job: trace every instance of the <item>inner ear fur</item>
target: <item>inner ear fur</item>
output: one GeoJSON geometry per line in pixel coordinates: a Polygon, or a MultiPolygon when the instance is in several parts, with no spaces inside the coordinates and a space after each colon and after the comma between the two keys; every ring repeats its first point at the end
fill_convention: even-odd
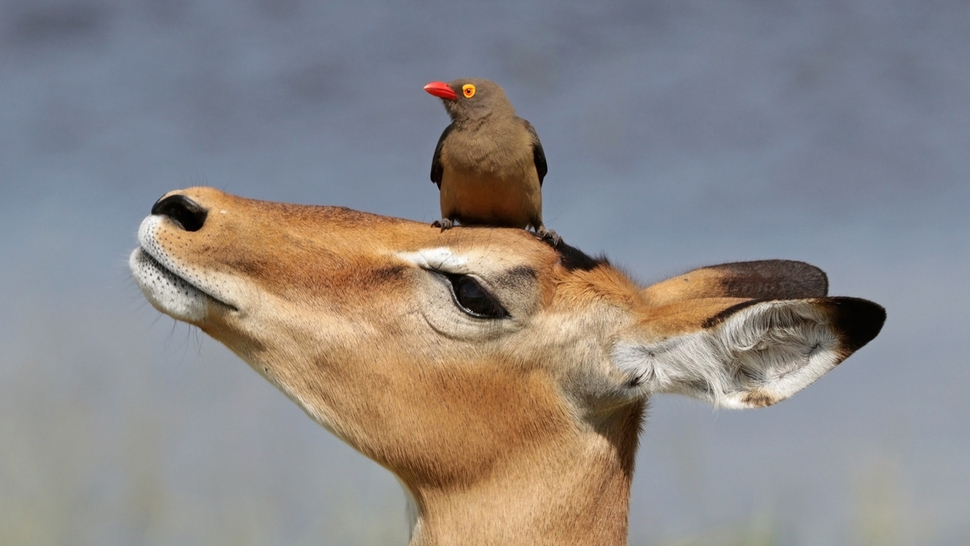
{"type": "Polygon", "coordinates": [[[727,408],[765,407],[787,398],[815,381],[877,335],[885,319],[885,310],[875,303],[857,298],[824,297],[783,300],[728,298],[690,299],[645,310],[635,328],[614,345],[611,357],[630,394],[641,397],[660,392],[685,394],[727,408]]]}

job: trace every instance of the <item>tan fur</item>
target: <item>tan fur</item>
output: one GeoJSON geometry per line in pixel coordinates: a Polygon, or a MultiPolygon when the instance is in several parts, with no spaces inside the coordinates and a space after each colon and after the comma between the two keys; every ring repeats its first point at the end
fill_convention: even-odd
{"type": "Polygon", "coordinates": [[[643,290],[643,297],[654,306],[659,306],[699,298],[711,297],[715,294],[723,294],[721,281],[726,275],[713,269],[699,269],[652,285],[643,290]]]}
{"type": "MultiPolygon", "coordinates": [[[[701,331],[713,317],[745,299],[727,296],[702,273],[690,290],[657,288],[644,291],[608,264],[570,269],[556,250],[520,229],[471,228],[443,232],[428,225],[336,208],[288,205],[243,199],[207,187],[177,191],[209,211],[202,229],[188,231],[164,216],[150,225],[141,245],[156,244],[169,269],[206,294],[204,314],[191,322],[233,350],[332,432],[397,475],[416,500],[418,515],[412,544],[535,544],[618,545],[626,542],[629,493],[645,397],[625,393],[627,380],[612,362],[612,346],[627,332],[659,341],[677,333],[701,331]],[[444,249],[500,299],[510,317],[486,324],[457,311],[441,276],[416,265],[406,256],[444,249]]],[[[774,401],[752,392],[749,405],[762,406],[774,401]]],[[[163,312],[173,312],[159,301],[151,300],[163,312]]]]}

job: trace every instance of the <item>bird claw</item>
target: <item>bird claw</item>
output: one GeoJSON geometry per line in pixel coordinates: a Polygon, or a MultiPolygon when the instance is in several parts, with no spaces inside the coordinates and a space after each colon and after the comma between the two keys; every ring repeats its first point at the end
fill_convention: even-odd
{"type": "Polygon", "coordinates": [[[555,231],[546,229],[545,227],[541,227],[536,230],[536,235],[543,241],[549,244],[554,248],[557,248],[562,241],[562,237],[558,235],[555,231]]]}
{"type": "Polygon", "coordinates": [[[445,218],[440,219],[442,220],[437,220],[431,223],[431,227],[440,227],[441,233],[455,226],[452,220],[445,218]]]}

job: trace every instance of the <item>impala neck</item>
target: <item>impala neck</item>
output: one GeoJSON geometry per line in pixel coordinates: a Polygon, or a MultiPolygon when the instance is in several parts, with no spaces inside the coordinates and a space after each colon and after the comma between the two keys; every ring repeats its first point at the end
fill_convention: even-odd
{"type": "Polygon", "coordinates": [[[602,427],[578,434],[570,442],[557,441],[494,468],[487,479],[471,485],[440,487],[423,487],[412,493],[418,516],[412,528],[411,546],[470,544],[534,545],[538,544],[575,545],[625,545],[627,540],[629,497],[637,438],[642,418],[642,405],[638,404],[619,419],[612,418],[602,427]]]}

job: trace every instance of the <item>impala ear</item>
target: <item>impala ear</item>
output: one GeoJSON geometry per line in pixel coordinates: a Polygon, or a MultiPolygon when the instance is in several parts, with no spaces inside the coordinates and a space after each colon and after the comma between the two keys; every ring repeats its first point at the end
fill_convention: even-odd
{"type": "Polygon", "coordinates": [[[642,291],[642,297],[648,305],[657,307],[700,298],[787,299],[827,297],[828,283],[826,274],[820,269],[804,262],[785,260],[764,260],[762,261],[736,262],[700,268],[649,286],[642,291]]]}
{"type": "Polygon", "coordinates": [[[620,372],[631,395],[644,396],[659,392],[686,394],[728,408],[764,407],[785,399],[812,383],[878,334],[886,317],[885,310],[873,302],[855,298],[838,297],[791,300],[693,300],[672,305],[642,320],[636,329],[615,344],[612,353],[613,364],[620,372]]]}

